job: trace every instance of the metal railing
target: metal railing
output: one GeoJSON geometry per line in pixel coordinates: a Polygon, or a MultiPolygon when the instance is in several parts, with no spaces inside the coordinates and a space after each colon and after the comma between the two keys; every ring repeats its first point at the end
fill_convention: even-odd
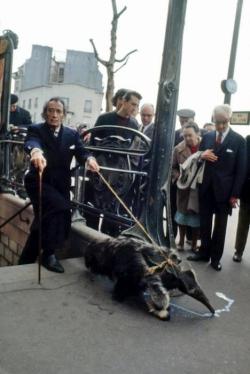
{"type": "MultiPolygon", "coordinates": [[[[142,166],[142,161],[146,153],[145,151],[139,151],[135,149],[127,150],[123,148],[118,148],[110,149],[110,147],[102,146],[85,145],[85,148],[93,153],[98,158],[99,156],[106,157],[111,154],[115,157],[120,157],[126,161],[122,166],[115,167],[106,165],[101,166],[101,172],[109,178],[111,174],[114,179],[120,178],[128,184],[129,193],[123,196],[128,206],[133,212],[136,217],[139,217],[143,196],[145,196],[145,187],[149,173],[142,166]]],[[[77,211],[83,216],[93,216],[100,222],[104,217],[106,221],[120,225],[123,229],[130,227],[133,223],[131,219],[120,205],[116,203],[114,209],[106,209],[95,204],[95,200],[91,199],[87,192],[96,187],[95,183],[101,183],[94,179],[98,177],[86,171],[84,166],[77,165],[72,163],[72,177],[71,198],[73,210],[77,211]]],[[[7,138],[0,141],[0,185],[1,191],[16,194],[23,198],[27,197],[24,185],[24,175],[29,166],[29,159],[24,150],[24,143],[25,133],[16,133],[10,132],[7,138]]],[[[105,195],[104,190],[99,193],[105,195]]]]}
{"type": "Polygon", "coordinates": [[[0,140],[0,187],[2,192],[17,193],[21,198],[26,196],[24,185],[24,175],[29,165],[29,157],[25,154],[24,149],[24,140],[4,139],[6,140],[0,140]]]}

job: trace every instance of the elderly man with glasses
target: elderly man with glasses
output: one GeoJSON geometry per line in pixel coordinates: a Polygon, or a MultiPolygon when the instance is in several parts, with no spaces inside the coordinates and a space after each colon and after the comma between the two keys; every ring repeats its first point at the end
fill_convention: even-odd
{"type": "Polygon", "coordinates": [[[187,257],[191,261],[202,261],[206,262],[211,261],[211,265],[216,271],[220,271],[222,268],[220,261],[223,254],[227,223],[228,215],[231,215],[232,209],[236,207],[238,199],[240,195],[246,172],[246,146],[244,138],[240,135],[232,130],[229,125],[232,114],[232,110],[228,104],[216,106],[213,112],[213,121],[217,130],[205,134],[200,145],[200,150],[203,151],[201,158],[206,161],[203,179],[199,192],[200,214],[201,247],[198,253],[187,257]],[[215,214],[214,225],[213,227],[213,217],[215,214]]]}

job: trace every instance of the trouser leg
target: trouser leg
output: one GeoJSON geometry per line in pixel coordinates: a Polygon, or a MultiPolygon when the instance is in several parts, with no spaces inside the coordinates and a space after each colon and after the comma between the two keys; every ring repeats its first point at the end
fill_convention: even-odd
{"type": "Polygon", "coordinates": [[[192,241],[192,228],[189,226],[187,226],[186,231],[186,237],[188,241],[192,241]]]}
{"type": "Polygon", "coordinates": [[[186,226],[182,225],[179,225],[179,231],[180,235],[179,246],[184,247],[184,244],[186,232],[186,226]]]}
{"type": "Polygon", "coordinates": [[[33,263],[35,262],[38,255],[38,230],[32,230],[27,240],[20,257],[19,262],[20,265],[24,264],[28,264],[33,263]]]}
{"type": "Polygon", "coordinates": [[[170,189],[170,201],[171,209],[172,227],[174,236],[176,239],[178,228],[178,226],[174,218],[177,210],[176,197],[177,199],[177,189],[176,184],[171,184],[170,189]]]}
{"type": "Polygon", "coordinates": [[[196,250],[197,248],[197,242],[200,235],[200,228],[191,228],[192,236],[192,250],[196,250]]]}
{"type": "Polygon", "coordinates": [[[238,219],[237,231],[236,236],[235,248],[238,254],[242,255],[244,251],[246,244],[248,236],[250,221],[250,208],[249,204],[246,203],[241,201],[240,204],[238,219]]]}
{"type": "Polygon", "coordinates": [[[227,222],[228,218],[228,214],[224,212],[219,212],[215,214],[215,219],[213,233],[212,237],[211,256],[211,262],[219,262],[222,256],[224,248],[226,232],[227,222]]]}
{"type": "Polygon", "coordinates": [[[212,225],[214,208],[214,204],[213,199],[209,191],[207,194],[201,197],[200,198],[200,230],[201,246],[199,252],[202,256],[209,257],[210,257],[211,253],[212,231],[212,225]]]}

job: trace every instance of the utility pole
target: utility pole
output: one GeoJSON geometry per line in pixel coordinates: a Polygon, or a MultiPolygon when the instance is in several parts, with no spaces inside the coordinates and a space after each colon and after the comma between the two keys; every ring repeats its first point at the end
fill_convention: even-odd
{"type": "Polygon", "coordinates": [[[224,99],[224,103],[226,104],[230,104],[231,100],[231,95],[236,92],[237,88],[237,83],[233,80],[234,74],[235,65],[236,57],[238,40],[239,32],[241,17],[243,2],[243,0],[238,0],[237,3],[237,7],[236,11],[234,27],[231,49],[229,64],[228,71],[227,80],[223,80],[221,84],[222,91],[225,93],[224,99]]]}
{"type": "Polygon", "coordinates": [[[158,243],[162,245],[167,245],[166,236],[164,232],[163,211],[166,208],[166,222],[167,236],[171,235],[172,230],[169,191],[169,183],[171,175],[171,170],[175,127],[176,111],[178,99],[183,36],[186,10],[187,0],[169,0],[167,21],[159,86],[156,110],[155,123],[155,129],[152,147],[152,157],[150,167],[150,173],[147,200],[141,219],[150,235],[158,243]]]}

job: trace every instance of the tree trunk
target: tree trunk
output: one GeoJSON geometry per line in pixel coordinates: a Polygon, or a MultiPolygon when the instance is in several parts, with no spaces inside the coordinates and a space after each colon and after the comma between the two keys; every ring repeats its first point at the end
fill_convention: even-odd
{"type": "Polygon", "coordinates": [[[112,98],[114,94],[114,74],[113,70],[109,67],[107,67],[107,78],[108,76],[106,91],[106,96],[105,94],[106,102],[106,112],[111,112],[113,109],[112,98]]]}
{"type": "Polygon", "coordinates": [[[119,17],[125,12],[127,8],[125,7],[118,13],[117,10],[116,0],[111,0],[112,4],[113,14],[113,18],[111,24],[112,24],[110,36],[111,40],[109,60],[104,60],[100,58],[94,43],[93,39],[90,39],[94,52],[96,58],[98,62],[99,62],[106,67],[107,75],[107,79],[106,96],[105,94],[106,102],[106,112],[109,112],[113,110],[112,99],[114,92],[114,74],[124,66],[125,66],[128,60],[129,55],[137,51],[138,50],[133,50],[128,53],[121,59],[116,59],[117,41],[117,29],[119,17]],[[119,68],[115,70],[115,63],[123,63],[119,68]]]}

